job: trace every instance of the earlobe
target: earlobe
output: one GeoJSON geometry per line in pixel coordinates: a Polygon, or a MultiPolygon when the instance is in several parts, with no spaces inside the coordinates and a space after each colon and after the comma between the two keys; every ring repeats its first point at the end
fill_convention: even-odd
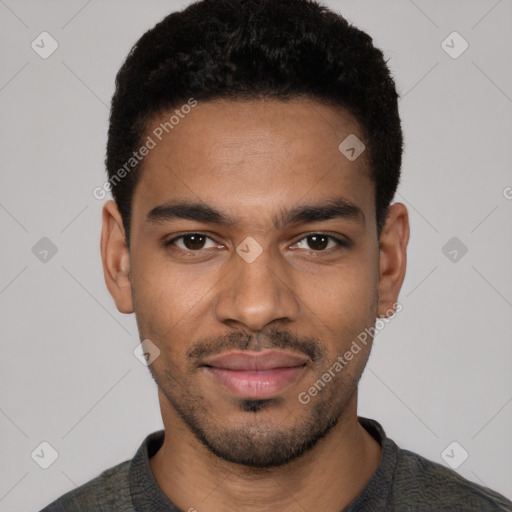
{"type": "Polygon", "coordinates": [[[379,283],[378,287],[379,293],[378,315],[382,317],[391,316],[394,309],[394,305],[398,302],[399,293],[405,277],[406,267],[406,253],[410,232],[407,208],[401,203],[395,203],[389,207],[388,216],[379,241],[379,283]]]}
{"type": "Polygon", "coordinates": [[[126,245],[125,233],[121,216],[115,201],[110,200],[103,205],[102,220],[101,249],[101,255],[105,282],[110,293],[116,304],[117,309],[122,313],[128,314],[133,312],[130,275],[130,257],[128,249],[126,245]]]}

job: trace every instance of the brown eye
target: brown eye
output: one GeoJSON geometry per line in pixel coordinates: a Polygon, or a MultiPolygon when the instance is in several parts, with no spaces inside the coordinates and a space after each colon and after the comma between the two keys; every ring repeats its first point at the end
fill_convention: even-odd
{"type": "Polygon", "coordinates": [[[185,251],[191,251],[195,252],[208,247],[204,247],[209,240],[213,244],[209,246],[211,247],[216,246],[215,242],[209,237],[203,234],[199,233],[191,233],[189,234],[181,235],[165,243],[166,246],[174,245],[178,248],[185,251]]]}
{"type": "Polygon", "coordinates": [[[193,235],[189,235],[183,236],[183,243],[187,249],[194,250],[202,249],[204,245],[206,238],[206,237],[202,235],[195,234],[193,235]]]}
{"type": "Polygon", "coordinates": [[[328,244],[330,238],[324,235],[311,235],[307,237],[309,247],[316,250],[322,250],[326,248],[328,244]]]}
{"type": "Polygon", "coordinates": [[[301,248],[311,249],[316,252],[322,252],[331,249],[337,249],[349,246],[348,242],[346,242],[333,236],[321,233],[315,233],[305,237],[297,242],[297,246],[301,248]],[[334,242],[334,246],[329,246],[330,242],[334,242]]]}

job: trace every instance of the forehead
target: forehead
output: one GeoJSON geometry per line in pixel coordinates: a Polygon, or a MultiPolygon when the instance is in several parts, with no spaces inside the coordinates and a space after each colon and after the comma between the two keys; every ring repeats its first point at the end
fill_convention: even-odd
{"type": "Polygon", "coordinates": [[[260,215],[266,210],[274,219],[276,212],[299,202],[312,203],[324,198],[344,197],[371,214],[374,201],[374,188],[370,178],[365,151],[356,159],[346,157],[344,140],[363,140],[362,132],[354,118],[344,110],[307,99],[296,99],[285,102],[273,100],[230,101],[222,100],[200,102],[192,109],[165,112],[148,123],[145,137],[151,137],[155,144],[144,159],[142,171],[133,199],[133,215],[144,215],[157,205],[176,199],[184,199],[216,206],[224,211],[244,209],[243,215],[248,215],[247,209],[257,208],[260,215]]]}

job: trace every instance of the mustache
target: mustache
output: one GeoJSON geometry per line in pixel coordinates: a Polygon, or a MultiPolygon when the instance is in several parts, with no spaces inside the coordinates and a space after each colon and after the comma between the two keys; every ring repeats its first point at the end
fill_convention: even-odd
{"type": "Polygon", "coordinates": [[[198,361],[207,357],[217,355],[235,350],[251,350],[257,352],[266,349],[275,349],[288,350],[304,354],[315,363],[320,364],[327,359],[325,351],[317,338],[313,337],[307,337],[299,338],[290,333],[276,329],[272,329],[255,334],[238,331],[231,332],[224,336],[218,338],[204,339],[193,344],[186,353],[187,360],[198,361]]]}

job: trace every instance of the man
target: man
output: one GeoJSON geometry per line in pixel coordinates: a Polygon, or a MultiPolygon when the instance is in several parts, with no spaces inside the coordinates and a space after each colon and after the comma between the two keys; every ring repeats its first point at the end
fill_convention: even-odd
{"type": "Polygon", "coordinates": [[[395,86],[380,50],[375,48],[370,37],[327,9],[310,0],[205,0],[167,17],[138,41],[118,74],[112,106],[106,161],[113,198],[104,205],[101,250],[106,283],[120,313],[135,313],[145,356],[158,388],[164,430],[147,436],[132,460],[121,463],[46,507],[44,511],[318,511],[512,511],[512,503],[497,493],[461,478],[456,472],[397,447],[376,421],[357,417],[357,387],[370,353],[377,316],[387,322],[401,306],[397,298],[405,275],[409,224],[404,204],[391,204],[400,176],[402,138],[395,86]]]}

